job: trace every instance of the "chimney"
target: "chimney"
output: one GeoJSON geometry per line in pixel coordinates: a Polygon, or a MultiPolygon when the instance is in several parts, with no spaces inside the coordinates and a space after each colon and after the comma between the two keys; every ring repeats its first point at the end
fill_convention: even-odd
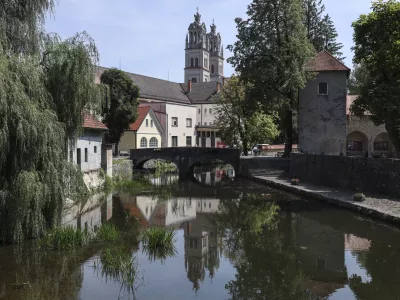
{"type": "Polygon", "coordinates": [[[191,92],[192,88],[192,82],[190,79],[188,82],[188,92],[191,92]]]}

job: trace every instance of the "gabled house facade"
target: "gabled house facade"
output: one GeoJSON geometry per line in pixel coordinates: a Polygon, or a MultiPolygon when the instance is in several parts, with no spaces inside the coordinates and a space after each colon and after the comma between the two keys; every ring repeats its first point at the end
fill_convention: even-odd
{"type": "Polygon", "coordinates": [[[163,131],[162,127],[151,107],[147,106],[143,106],[138,108],[138,116],[135,122],[131,124],[129,129],[125,131],[120,141],[119,146],[120,151],[129,152],[130,149],[147,148],[154,148],[163,147],[162,141],[163,131]]]}

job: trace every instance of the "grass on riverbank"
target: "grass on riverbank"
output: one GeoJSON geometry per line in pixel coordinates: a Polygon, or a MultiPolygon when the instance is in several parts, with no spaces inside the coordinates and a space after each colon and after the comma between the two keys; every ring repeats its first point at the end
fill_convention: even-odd
{"type": "Polygon", "coordinates": [[[85,246],[92,242],[98,241],[99,242],[115,242],[119,240],[121,235],[119,230],[115,225],[108,223],[103,223],[100,227],[95,233],[91,233],[87,230],[75,229],[71,226],[62,227],[58,227],[50,230],[41,238],[36,241],[40,249],[59,250],[70,250],[80,248],[85,246]]]}
{"type": "Polygon", "coordinates": [[[174,245],[174,238],[177,232],[163,227],[152,227],[142,232],[143,251],[147,254],[149,261],[158,260],[165,261],[168,257],[175,256],[176,252],[174,245]]]}
{"type": "Polygon", "coordinates": [[[85,230],[75,230],[72,226],[63,227],[55,228],[47,232],[43,237],[38,240],[38,244],[40,248],[44,248],[48,249],[57,250],[73,249],[78,248],[85,246],[90,242],[93,237],[93,235],[89,233],[85,230]]]}

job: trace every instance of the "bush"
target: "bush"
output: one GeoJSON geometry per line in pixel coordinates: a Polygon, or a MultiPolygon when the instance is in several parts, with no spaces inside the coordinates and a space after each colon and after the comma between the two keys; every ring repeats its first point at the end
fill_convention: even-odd
{"type": "Polygon", "coordinates": [[[291,185],[299,185],[300,180],[296,178],[291,180],[291,185]]]}
{"type": "Polygon", "coordinates": [[[366,197],[365,196],[363,193],[357,193],[353,195],[353,200],[359,202],[360,202],[364,201],[366,197]]]}

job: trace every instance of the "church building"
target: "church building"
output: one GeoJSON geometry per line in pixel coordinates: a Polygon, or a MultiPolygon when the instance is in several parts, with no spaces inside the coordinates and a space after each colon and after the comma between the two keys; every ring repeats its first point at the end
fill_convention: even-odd
{"type": "MultiPolygon", "coordinates": [[[[207,32],[205,22],[201,23],[201,16],[198,11],[194,16],[194,21],[189,25],[185,43],[184,83],[178,83],[128,72],[126,73],[140,89],[140,107],[150,109],[160,125],[159,135],[161,140],[156,147],[189,147],[193,146],[206,147],[224,147],[218,133],[218,129],[215,125],[215,109],[214,96],[220,92],[225,80],[223,72],[224,59],[221,35],[217,31],[214,22],[210,27],[210,32],[207,32]]],[[[122,139],[126,145],[135,145],[135,148],[149,148],[154,147],[155,143],[140,143],[136,140],[129,140],[128,134],[122,139]]],[[[96,76],[96,81],[100,83],[100,76],[107,68],[99,67],[96,76]]]]}

